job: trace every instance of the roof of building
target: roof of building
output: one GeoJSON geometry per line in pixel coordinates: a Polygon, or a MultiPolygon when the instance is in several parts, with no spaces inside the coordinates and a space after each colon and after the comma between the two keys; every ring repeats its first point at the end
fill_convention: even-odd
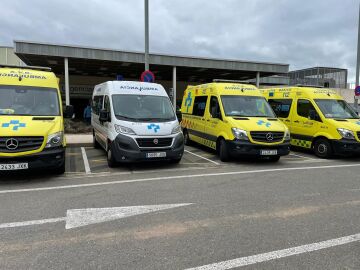
{"type": "MultiPolygon", "coordinates": [[[[64,59],[66,56],[69,60],[69,72],[74,75],[109,76],[113,76],[120,74],[127,78],[138,78],[144,69],[144,53],[140,52],[118,50],[70,45],[52,44],[48,43],[14,40],[15,54],[28,65],[45,66],[51,67],[54,72],[58,74],[64,74],[64,59]]],[[[172,67],[177,66],[177,79],[180,81],[211,81],[215,78],[230,79],[248,79],[255,78],[257,72],[260,72],[262,77],[267,76],[287,74],[289,68],[289,64],[247,61],[228,59],[221,59],[187,56],[159,54],[150,54],[150,68],[159,80],[172,80],[172,67]]]]}

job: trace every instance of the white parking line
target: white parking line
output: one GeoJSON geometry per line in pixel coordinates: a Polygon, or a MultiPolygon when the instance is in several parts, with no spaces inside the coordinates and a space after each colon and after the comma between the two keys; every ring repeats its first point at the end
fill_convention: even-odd
{"type": "Polygon", "coordinates": [[[146,182],[150,182],[166,180],[182,179],[205,178],[216,176],[221,176],[238,175],[245,174],[264,173],[291,171],[303,170],[328,169],[339,168],[360,167],[360,163],[355,164],[347,164],[339,165],[323,166],[301,167],[280,168],[274,169],[267,169],[255,170],[241,171],[227,172],[217,173],[199,174],[185,175],[169,176],[148,178],[128,180],[111,181],[105,182],[101,182],[82,184],[67,185],[61,186],[56,186],[36,188],[20,189],[0,190],[0,194],[4,194],[26,192],[56,190],[76,188],[92,187],[108,185],[112,185],[129,183],[146,182]]]}
{"type": "Polygon", "coordinates": [[[194,153],[187,150],[183,150],[186,152],[193,155],[203,159],[217,165],[221,165],[219,163],[204,157],[200,155],[194,153]]]}
{"type": "Polygon", "coordinates": [[[302,158],[313,160],[317,160],[317,159],[305,156],[297,154],[295,154],[292,152],[291,151],[290,155],[302,158]]]}
{"type": "Polygon", "coordinates": [[[234,259],[217,263],[202,266],[193,268],[189,268],[185,270],[221,270],[232,269],[237,267],[241,267],[255,264],[268,261],[282,258],[300,254],[306,253],[338,246],[360,241],[360,234],[356,234],[352,235],[343,237],[320,242],[295,247],[266,253],[259,254],[251,256],[234,259]]]}
{"type": "Polygon", "coordinates": [[[84,147],[81,147],[82,157],[84,162],[85,172],[87,174],[91,174],[91,170],[89,164],[87,156],[86,151],[84,147]]]}

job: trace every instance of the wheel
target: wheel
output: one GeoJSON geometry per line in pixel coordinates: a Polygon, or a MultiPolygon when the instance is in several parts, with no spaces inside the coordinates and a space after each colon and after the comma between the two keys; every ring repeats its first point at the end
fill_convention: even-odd
{"type": "Polygon", "coordinates": [[[315,141],[313,148],[315,155],[321,158],[329,158],[331,157],[333,152],[332,149],[330,142],[326,139],[319,139],[315,141]]]}
{"type": "Polygon", "coordinates": [[[269,156],[268,159],[270,162],[278,162],[280,160],[280,156],[269,156]]]}
{"type": "Polygon", "coordinates": [[[184,138],[184,144],[188,146],[191,144],[191,139],[190,141],[189,135],[187,130],[184,130],[183,134],[184,138]]]}
{"type": "Polygon", "coordinates": [[[221,139],[219,143],[219,156],[221,161],[224,162],[228,161],[229,159],[229,154],[228,149],[226,143],[227,142],[223,139],[221,139]]]}
{"type": "Polygon", "coordinates": [[[93,147],[96,149],[102,148],[101,147],[97,140],[96,139],[95,133],[93,130],[93,147]]]}
{"type": "Polygon", "coordinates": [[[109,167],[112,168],[116,167],[117,163],[115,159],[114,158],[111,145],[110,143],[107,148],[108,148],[107,151],[107,162],[109,167]]]}

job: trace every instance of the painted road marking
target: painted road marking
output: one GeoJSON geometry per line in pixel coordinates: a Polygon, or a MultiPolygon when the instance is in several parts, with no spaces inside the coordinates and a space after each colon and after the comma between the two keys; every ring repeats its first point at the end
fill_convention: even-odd
{"type": "Polygon", "coordinates": [[[289,171],[306,170],[327,169],[340,168],[360,167],[360,163],[355,164],[351,164],[335,165],[323,166],[301,167],[280,168],[274,169],[251,170],[245,171],[226,172],[218,173],[199,174],[185,175],[169,176],[159,177],[147,178],[128,180],[122,180],[116,181],[100,182],[83,184],[79,184],[59,186],[46,187],[36,188],[20,189],[0,190],[0,194],[5,194],[27,192],[41,191],[56,190],[76,188],[93,187],[97,186],[112,185],[129,183],[148,182],[167,180],[181,179],[198,178],[203,178],[215,176],[242,175],[242,174],[268,173],[289,171]]]}
{"type": "Polygon", "coordinates": [[[347,244],[355,242],[360,241],[360,234],[356,234],[352,235],[343,237],[320,242],[295,247],[266,253],[259,254],[251,256],[234,259],[217,263],[202,266],[193,268],[189,268],[185,270],[220,270],[231,269],[255,264],[268,261],[287,257],[315,251],[329,248],[347,244]]]}
{"type": "Polygon", "coordinates": [[[119,219],[142,214],[174,208],[190,205],[192,203],[186,203],[182,204],[171,204],[153,205],[135,206],[123,207],[101,208],[75,209],[68,209],[66,217],[53,218],[47,219],[26,221],[20,222],[6,223],[0,224],[0,229],[12,228],[29,226],[40,225],[49,223],[66,222],[65,228],[70,229],[109,221],[113,221],[119,219]]]}
{"type": "Polygon", "coordinates": [[[303,158],[311,160],[319,160],[314,158],[313,158],[301,155],[297,154],[295,154],[291,152],[290,155],[297,156],[295,157],[303,158]]]}
{"type": "Polygon", "coordinates": [[[85,171],[86,174],[91,174],[91,170],[89,164],[89,162],[87,156],[86,151],[84,147],[81,147],[81,150],[84,163],[85,171]]]}
{"type": "Polygon", "coordinates": [[[214,161],[200,155],[194,153],[187,150],[183,150],[186,152],[195,156],[203,159],[217,165],[220,165],[220,163],[214,161]]]}

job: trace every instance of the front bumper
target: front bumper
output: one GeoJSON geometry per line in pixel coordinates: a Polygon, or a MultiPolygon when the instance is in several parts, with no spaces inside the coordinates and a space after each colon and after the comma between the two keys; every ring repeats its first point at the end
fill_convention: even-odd
{"type": "Polygon", "coordinates": [[[113,157],[118,162],[124,163],[141,162],[148,161],[171,160],[178,160],[182,158],[184,151],[184,140],[183,135],[184,134],[180,133],[175,136],[171,147],[165,148],[150,148],[148,149],[140,148],[132,137],[127,136],[120,134],[115,139],[111,144],[113,157]],[[159,152],[165,152],[167,157],[155,158],[147,158],[147,153],[156,153],[159,152]]]}
{"type": "Polygon", "coordinates": [[[360,154],[360,142],[353,140],[348,140],[342,139],[340,140],[333,140],[331,141],[334,154],[343,155],[349,155],[356,154],[360,154]]]}
{"type": "Polygon", "coordinates": [[[248,141],[245,141],[234,140],[230,141],[227,141],[228,151],[229,149],[229,154],[233,156],[262,156],[261,154],[261,150],[277,150],[277,156],[284,156],[289,154],[290,150],[290,141],[275,145],[260,145],[252,143],[248,141]]]}
{"type": "Polygon", "coordinates": [[[41,152],[35,154],[27,155],[12,157],[8,157],[0,156],[0,164],[5,164],[24,163],[28,163],[28,170],[37,169],[56,169],[62,167],[65,162],[65,147],[60,147],[55,149],[44,150],[41,152]]]}

